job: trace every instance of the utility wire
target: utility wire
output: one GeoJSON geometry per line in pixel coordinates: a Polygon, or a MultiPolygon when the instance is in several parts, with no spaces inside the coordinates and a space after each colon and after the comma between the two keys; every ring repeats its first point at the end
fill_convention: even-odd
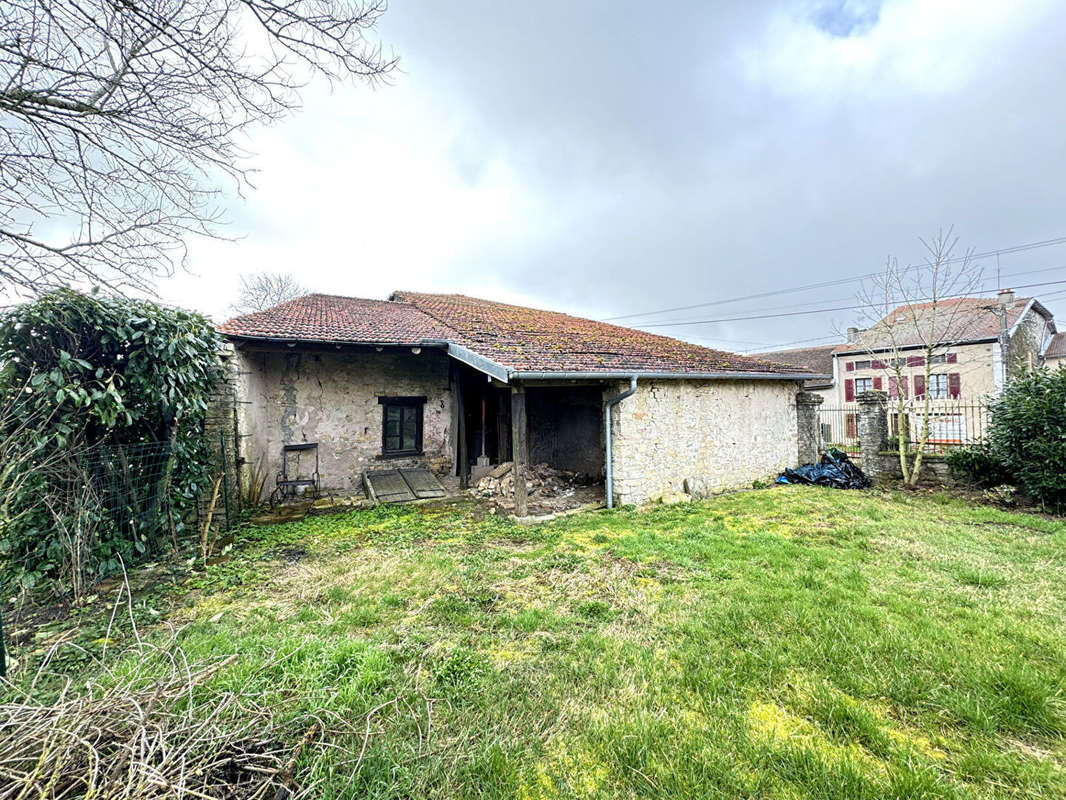
{"type": "MultiPolygon", "coordinates": [[[[652,323],[641,323],[640,328],[682,326],[728,322],[757,320],[797,316],[867,308],[869,304],[858,304],[860,305],[841,306],[802,311],[787,312],[775,314],[763,314],[750,316],[700,320],[693,320],[674,322],[652,323]]],[[[1060,280],[1020,285],[1013,287],[1017,289],[1066,284],[1066,280],[1060,280]]],[[[947,296],[939,299],[946,300],[969,296],[973,294],[985,294],[994,293],[999,290],[982,290],[963,295],[947,296]]],[[[927,301],[933,298],[915,298],[915,301],[927,301]]]]}
{"type": "MultiPolygon", "coordinates": [[[[840,285],[870,279],[880,275],[879,271],[862,275],[836,279],[786,289],[774,290],[749,295],[645,312],[639,312],[605,318],[601,321],[612,321],[694,309],[755,299],[840,285]]],[[[945,260],[944,264],[955,263],[968,259],[972,260],[990,256],[1014,253],[1058,245],[1066,244],[1066,236],[1037,242],[1028,243],[986,252],[968,254],[945,260]]],[[[925,263],[908,265],[904,270],[910,270],[925,267],[925,263]]]]}

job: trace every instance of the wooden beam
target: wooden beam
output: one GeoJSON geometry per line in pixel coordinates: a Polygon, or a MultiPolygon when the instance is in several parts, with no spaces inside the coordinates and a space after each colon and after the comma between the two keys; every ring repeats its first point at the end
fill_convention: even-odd
{"type": "Polygon", "coordinates": [[[524,388],[520,386],[513,386],[511,392],[511,400],[512,410],[511,421],[515,514],[519,517],[525,517],[528,513],[528,497],[526,481],[526,473],[528,457],[527,434],[526,394],[524,388]]]}
{"type": "Polygon", "coordinates": [[[456,449],[457,471],[459,479],[460,489],[464,490],[470,488],[470,474],[465,417],[465,406],[463,400],[463,384],[461,371],[456,372],[456,383],[455,422],[457,430],[457,445],[456,449]]]}

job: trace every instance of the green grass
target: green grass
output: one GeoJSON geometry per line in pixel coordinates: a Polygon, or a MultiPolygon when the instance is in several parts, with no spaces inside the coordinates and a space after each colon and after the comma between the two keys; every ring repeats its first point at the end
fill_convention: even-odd
{"type": "Polygon", "coordinates": [[[856,493],[805,487],[776,487],[687,505],[586,514],[524,528],[466,507],[385,508],[247,531],[236,558],[198,578],[169,621],[186,625],[179,639],[190,659],[208,662],[236,652],[241,658],[214,679],[219,686],[253,684],[293,716],[327,708],[371,731],[357,772],[344,764],[363,748],[362,734],[340,742],[336,756],[301,765],[303,779],[326,778],[324,797],[534,798],[1024,798],[1066,797],[1066,523],[970,505],[943,495],[856,493]]]}

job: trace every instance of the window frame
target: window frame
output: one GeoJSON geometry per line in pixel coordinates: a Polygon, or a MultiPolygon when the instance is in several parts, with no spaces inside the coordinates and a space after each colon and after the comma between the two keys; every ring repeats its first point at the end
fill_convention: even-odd
{"type": "Polygon", "coordinates": [[[424,451],[423,446],[424,408],[427,400],[426,396],[378,396],[378,402],[382,407],[381,446],[381,453],[379,457],[384,459],[409,457],[422,455],[424,451]],[[390,450],[387,445],[388,441],[387,431],[388,419],[388,410],[391,406],[403,409],[411,409],[415,414],[415,434],[414,449],[402,449],[403,441],[403,415],[401,415],[401,425],[400,438],[401,450],[390,450]]]}
{"type": "Polygon", "coordinates": [[[949,375],[942,373],[931,373],[926,383],[925,390],[931,400],[949,399],[951,396],[949,375]],[[942,394],[939,390],[942,383],[942,394]]]}
{"type": "Polygon", "coordinates": [[[874,379],[870,377],[863,378],[856,378],[854,391],[856,396],[860,393],[874,390],[874,379]],[[860,388],[860,382],[867,384],[869,385],[864,388],[860,388]]]}

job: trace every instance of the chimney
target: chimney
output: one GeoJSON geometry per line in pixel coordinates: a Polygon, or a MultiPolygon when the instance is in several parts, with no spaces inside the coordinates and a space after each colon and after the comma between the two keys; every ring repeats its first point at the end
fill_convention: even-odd
{"type": "Polygon", "coordinates": [[[860,328],[856,327],[848,327],[846,330],[846,343],[851,344],[857,343],[859,339],[860,328]]]}
{"type": "Polygon", "coordinates": [[[1015,295],[1012,289],[1001,289],[998,294],[998,305],[1002,308],[1009,308],[1013,307],[1015,300],[1015,295]]]}

